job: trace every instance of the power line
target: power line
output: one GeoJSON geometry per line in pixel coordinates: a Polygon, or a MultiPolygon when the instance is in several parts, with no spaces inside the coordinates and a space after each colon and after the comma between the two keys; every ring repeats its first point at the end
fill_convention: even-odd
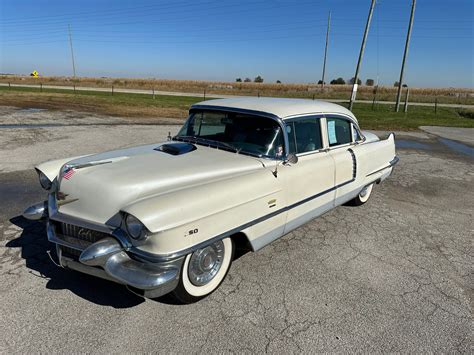
{"type": "MultiPolygon", "coordinates": [[[[188,19],[191,17],[187,16],[183,16],[183,14],[189,13],[192,18],[197,18],[202,12],[202,16],[210,16],[229,13],[229,8],[236,7],[241,10],[233,10],[232,14],[258,11],[259,10],[267,10],[267,2],[263,0],[251,2],[252,7],[242,8],[241,4],[237,3],[233,4],[219,4],[216,6],[204,7],[199,4],[191,4],[187,5],[187,8],[174,10],[175,11],[160,11],[156,13],[152,11],[134,13],[126,12],[126,19],[132,19],[137,16],[141,21],[129,22],[127,23],[143,23],[143,17],[150,17],[157,18],[157,21],[161,23],[164,15],[179,15],[179,20],[188,19]],[[216,14],[212,14],[212,10],[220,10],[222,9],[227,10],[216,14]]],[[[37,21],[28,22],[2,21],[1,26],[8,26],[29,25],[37,28],[52,25],[64,25],[73,22],[94,22],[106,20],[123,19],[123,14],[119,15],[115,14],[110,14],[109,16],[103,15],[98,18],[90,17],[71,17],[48,20],[43,20],[39,17],[37,21]]],[[[286,8],[288,7],[295,8],[294,4],[281,4],[272,6],[272,9],[279,8],[286,8]]],[[[313,4],[313,2],[307,1],[308,2],[299,3],[299,5],[304,5],[313,4]]],[[[171,20],[177,20],[176,16],[171,20]]],[[[215,2],[209,2],[210,4],[215,2]]],[[[107,25],[111,25],[109,22],[107,25]]],[[[94,24],[98,25],[102,24],[94,24]]]]}

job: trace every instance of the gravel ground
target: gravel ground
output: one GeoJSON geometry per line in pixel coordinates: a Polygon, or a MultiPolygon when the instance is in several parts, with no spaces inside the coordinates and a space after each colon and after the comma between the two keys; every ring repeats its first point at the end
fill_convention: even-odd
{"type": "Polygon", "coordinates": [[[0,129],[0,353],[58,352],[63,353],[157,352],[164,353],[268,352],[279,353],[302,352],[473,352],[473,309],[474,219],[473,157],[468,151],[456,151],[433,138],[399,136],[401,160],[390,179],[375,188],[371,200],[362,207],[340,207],[294,231],[258,252],[245,254],[236,260],[222,286],[208,298],[191,305],[175,305],[167,299],[144,300],[130,293],[122,286],[86,275],[57,268],[49,260],[45,252],[50,249],[42,223],[24,220],[20,215],[24,208],[44,198],[32,166],[38,162],[62,156],[75,155],[162,140],[175,126],[94,126],[0,129]]]}

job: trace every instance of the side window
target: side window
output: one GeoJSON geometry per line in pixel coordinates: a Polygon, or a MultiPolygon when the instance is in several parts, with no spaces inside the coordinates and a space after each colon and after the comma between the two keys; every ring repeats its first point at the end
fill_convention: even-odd
{"type": "Polygon", "coordinates": [[[331,147],[339,145],[347,144],[352,142],[352,136],[351,123],[347,120],[340,118],[334,118],[328,117],[327,120],[328,142],[331,147]]]}
{"type": "Polygon", "coordinates": [[[320,122],[318,118],[303,118],[305,119],[295,120],[287,125],[287,132],[289,144],[289,153],[303,153],[318,150],[322,148],[322,144],[320,126],[320,122]]]}

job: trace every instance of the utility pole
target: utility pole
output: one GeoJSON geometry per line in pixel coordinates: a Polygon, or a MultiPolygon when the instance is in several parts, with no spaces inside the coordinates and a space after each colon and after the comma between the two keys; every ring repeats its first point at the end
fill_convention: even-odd
{"type": "Polygon", "coordinates": [[[73,77],[76,78],[76,73],[74,57],[73,46],[72,42],[71,29],[69,24],[68,23],[68,28],[69,38],[71,53],[72,61],[73,73],[73,77]]]}
{"type": "Polygon", "coordinates": [[[408,53],[409,45],[414,18],[416,4],[416,0],[412,0],[412,6],[411,10],[410,21],[407,36],[404,53],[403,57],[401,70],[400,74],[399,85],[397,94],[397,98],[395,107],[395,111],[399,113],[399,108],[401,97],[401,92],[403,84],[403,80],[405,64],[408,53]]]}
{"type": "Polygon", "coordinates": [[[360,67],[362,60],[365,48],[366,41],[368,34],[373,13],[376,1],[377,0],[372,0],[366,25],[362,42],[358,61],[354,78],[354,80],[350,101],[349,106],[349,110],[351,110],[352,112],[354,102],[356,98],[357,89],[358,85],[358,80],[360,67]]]}
{"type": "Polygon", "coordinates": [[[325,50],[323,66],[322,78],[321,89],[324,89],[325,76],[326,66],[327,57],[328,47],[329,36],[330,28],[331,15],[331,11],[329,11],[326,38],[325,50]]]}

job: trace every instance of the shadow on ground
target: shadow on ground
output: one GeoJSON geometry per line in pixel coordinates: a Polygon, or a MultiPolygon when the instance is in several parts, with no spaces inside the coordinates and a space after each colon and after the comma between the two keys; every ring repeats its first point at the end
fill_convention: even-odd
{"type": "Polygon", "coordinates": [[[54,265],[48,256],[47,251],[51,250],[51,254],[55,257],[55,248],[53,244],[47,241],[44,222],[30,221],[21,216],[10,219],[11,223],[24,229],[19,237],[8,242],[5,247],[12,248],[21,248],[21,256],[26,262],[26,267],[31,270],[33,275],[44,278],[48,280],[46,287],[52,290],[69,290],[78,296],[96,304],[106,306],[110,306],[116,308],[127,308],[132,307],[144,302],[144,299],[135,295],[127,290],[124,286],[105,280],[74,271],[61,268],[54,265]]]}

